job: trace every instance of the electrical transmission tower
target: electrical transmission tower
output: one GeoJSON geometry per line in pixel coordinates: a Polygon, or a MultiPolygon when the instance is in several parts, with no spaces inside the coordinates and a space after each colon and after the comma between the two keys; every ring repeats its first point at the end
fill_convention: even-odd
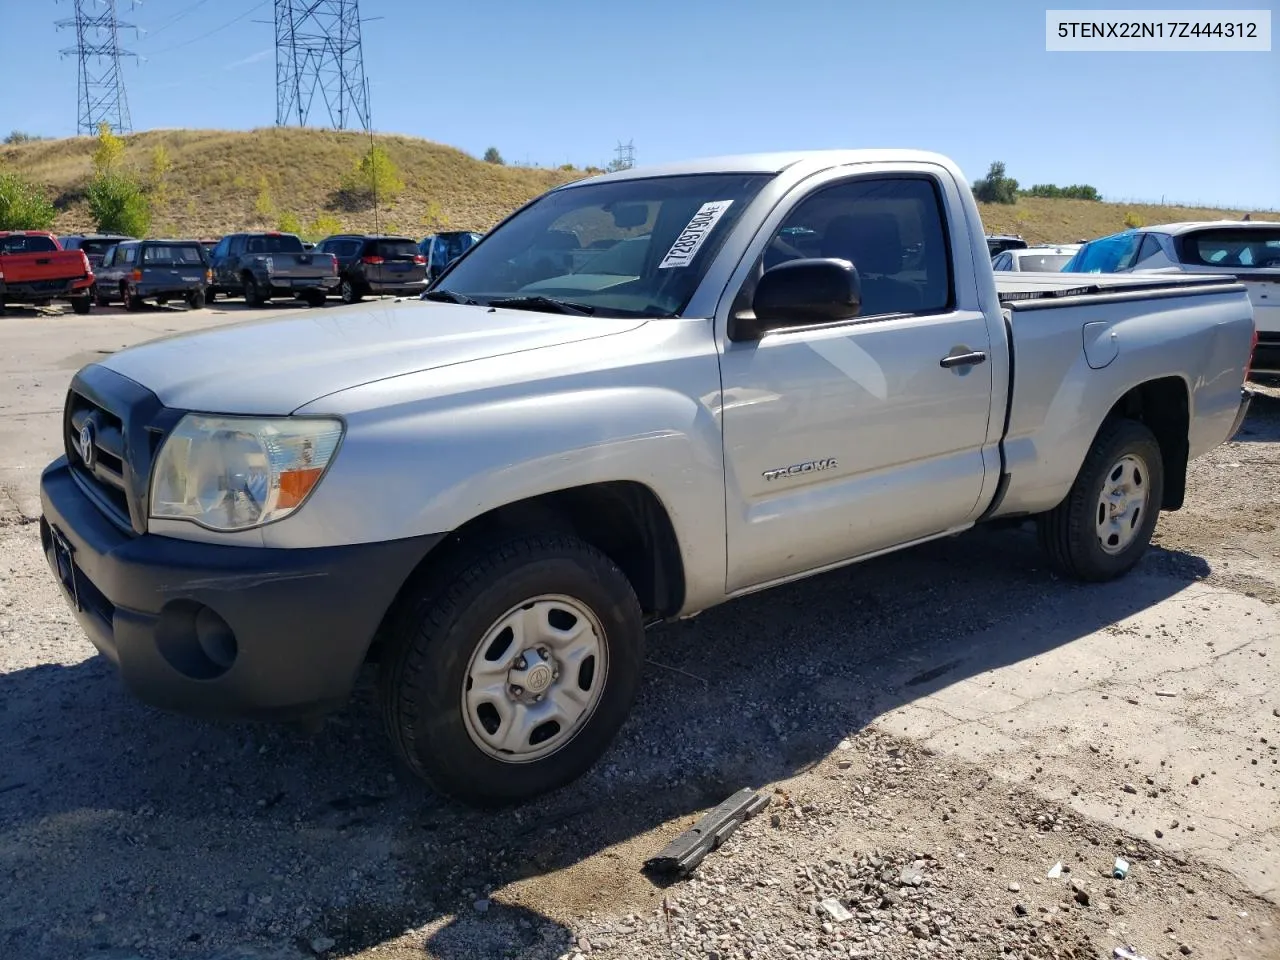
{"type": "Polygon", "coordinates": [[[335,129],[361,128],[368,131],[370,125],[367,87],[365,81],[358,0],[275,0],[276,69],[277,81],[277,124],[306,126],[314,108],[327,110],[329,125],[335,129]]]}
{"type": "Polygon", "coordinates": [[[634,166],[635,150],[633,141],[629,141],[624,144],[619,141],[615,150],[615,159],[611,165],[612,169],[619,170],[629,169],[634,166]]]}
{"type": "Polygon", "coordinates": [[[74,17],[56,22],[60,29],[74,29],[77,45],[61,50],[63,56],[75,55],[78,59],[78,95],[77,132],[94,135],[102,122],[108,123],[114,132],[127,133],[132,131],[131,121],[120,62],[123,57],[138,57],[135,53],[121,48],[119,36],[122,30],[136,30],[135,25],[120,21],[117,14],[117,0],[73,0],[74,17]]]}

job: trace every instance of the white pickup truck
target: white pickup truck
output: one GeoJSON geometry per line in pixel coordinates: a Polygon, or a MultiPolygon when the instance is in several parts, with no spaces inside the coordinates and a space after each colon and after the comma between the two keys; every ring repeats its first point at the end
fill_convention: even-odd
{"type": "Polygon", "coordinates": [[[1159,512],[1181,507],[1187,462],[1231,438],[1248,409],[1244,380],[1255,328],[1247,291],[1230,277],[1018,275],[995,283],[978,211],[959,170],[943,156],[907,151],[842,151],[734,157],[611,174],[557,188],[517,211],[443,273],[422,299],[297,314],[151,342],[85,366],[72,380],[65,405],[65,453],[42,474],[44,551],[89,637],[143,700],[171,709],[221,716],[308,717],[342,705],[364,663],[376,660],[390,740],[411,769],[444,792],[479,805],[516,801],[568,783],[596,762],[628,714],[643,669],[644,628],[778,584],[995,521],[1034,520],[1049,558],[1067,576],[1101,581],[1129,571],[1146,549],[1159,512]]]}

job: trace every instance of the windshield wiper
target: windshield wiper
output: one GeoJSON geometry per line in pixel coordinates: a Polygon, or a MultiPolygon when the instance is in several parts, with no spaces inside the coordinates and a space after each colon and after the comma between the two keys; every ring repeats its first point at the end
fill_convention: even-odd
{"type": "Polygon", "coordinates": [[[588,316],[596,313],[596,308],[591,306],[539,295],[492,299],[488,306],[520,309],[541,310],[550,312],[588,316]]]}
{"type": "Polygon", "coordinates": [[[428,291],[421,295],[421,299],[432,301],[463,304],[468,305],[482,305],[480,302],[470,297],[450,291],[441,289],[428,291]]]}

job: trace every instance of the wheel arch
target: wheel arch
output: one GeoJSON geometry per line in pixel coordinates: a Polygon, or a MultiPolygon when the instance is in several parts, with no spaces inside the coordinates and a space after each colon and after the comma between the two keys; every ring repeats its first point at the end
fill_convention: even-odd
{"type": "Polygon", "coordinates": [[[377,660],[381,637],[398,611],[448,567],[462,563],[506,540],[537,534],[563,534],[576,537],[600,550],[618,566],[634,588],[646,623],[656,623],[677,615],[685,601],[686,573],[675,528],[668,510],[651,487],[636,481],[604,481],[552,491],[499,506],[474,517],[455,530],[428,553],[406,579],[391,606],[368,656],[377,660]]]}
{"type": "Polygon", "coordinates": [[[1160,447],[1164,478],[1161,508],[1172,511],[1180,509],[1184,502],[1189,451],[1189,442],[1191,393],[1186,381],[1181,376],[1167,376],[1143,382],[1126,391],[1111,407],[1104,420],[1104,424],[1120,418],[1132,419],[1142,423],[1154,434],[1160,447]]]}

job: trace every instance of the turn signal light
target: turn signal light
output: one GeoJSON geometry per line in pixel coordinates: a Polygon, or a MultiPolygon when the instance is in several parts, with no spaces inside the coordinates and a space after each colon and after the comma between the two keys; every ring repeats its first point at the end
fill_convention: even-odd
{"type": "Polygon", "coordinates": [[[130,275],[130,279],[136,282],[141,281],[143,275],[141,269],[134,269],[130,275]]]}

